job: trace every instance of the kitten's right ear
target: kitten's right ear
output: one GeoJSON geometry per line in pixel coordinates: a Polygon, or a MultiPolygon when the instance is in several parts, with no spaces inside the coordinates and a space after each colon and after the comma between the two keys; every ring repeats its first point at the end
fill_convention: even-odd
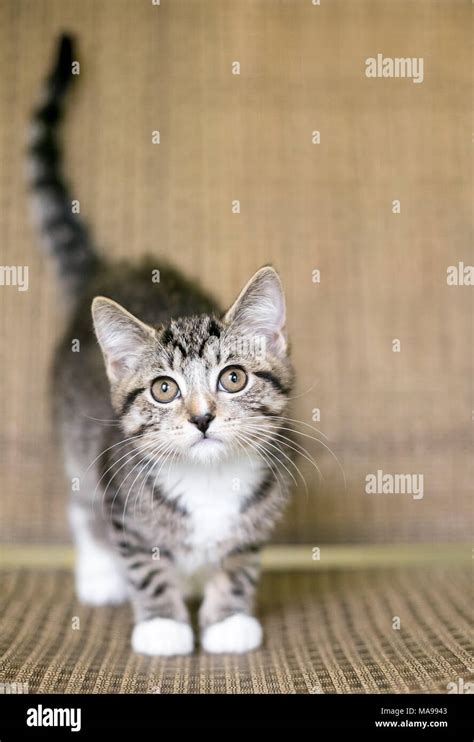
{"type": "Polygon", "coordinates": [[[92,302],[92,313],[95,331],[104,356],[107,374],[111,383],[116,383],[136,369],[137,363],[143,349],[155,336],[153,328],[140,321],[115,301],[98,295],[92,302]]]}

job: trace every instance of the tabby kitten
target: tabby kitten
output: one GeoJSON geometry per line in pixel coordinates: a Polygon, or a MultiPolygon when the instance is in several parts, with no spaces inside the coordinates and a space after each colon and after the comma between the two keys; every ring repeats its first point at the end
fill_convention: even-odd
{"type": "Polygon", "coordinates": [[[286,408],[293,375],[287,352],[284,297],[279,277],[271,267],[262,268],[252,277],[228,311],[222,314],[212,299],[170,267],[160,265],[160,283],[152,282],[153,262],[135,266],[108,263],[96,254],[85,226],[71,212],[71,196],[61,178],[56,132],[64,95],[71,79],[72,39],[63,36],[57,62],[47,81],[46,92],[34,116],[29,152],[31,187],[42,234],[72,304],[70,324],[55,357],[54,376],[56,415],[64,445],[67,473],[79,486],[73,487],[70,516],[76,547],[76,587],[79,600],[94,606],[131,600],[135,619],[131,645],[136,652],[152,655],[190,654],[194,644],[185,597],[197,586],[204,595],[198,615],[202,647],[209,652],[244,652],[260,646],[263,630],[252,612],[259,570],[259,553],[288,497],[288,477],[279,429],[286,408]]]}

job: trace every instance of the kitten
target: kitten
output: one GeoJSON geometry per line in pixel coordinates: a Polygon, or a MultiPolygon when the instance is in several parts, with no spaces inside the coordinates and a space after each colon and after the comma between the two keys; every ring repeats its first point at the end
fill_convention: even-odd
{"type": "Polygon", "coordinates": [[[202,647],[209,652],[244,652],[260,646],[263,630],[252,612],[259,570],[259,553],[287,499],[289,483],[281,430],[294,375],[287,352],[284,297],[280,280],[272,267],[264,267],[251,278],[227,313],[222,313],[211,298],[169,266],[160,266],[160,283],[152,281],[155,264],[145,261],[140,265],[109,264],[95,253],[87,229],[71,211],[71,197],[61,178],[56,132],[66,90],[71,80],[72,40],[63,36],[56,64],[48,79],[45,94],[34,116],[29,152],[31,188],[41,232],[72,305],[69,326],[54,360],[54,389],[56,416],[63,440],[67,472],[77,485],[73,489],[69,515],[76,546],[76,587],[79,600],[94,606],[130,600],[134,611],[133,650],[150,655],[174,655],[191,653],[194,643],[185,597],[193,586],[203,590],[199,619],[202,647]]]}

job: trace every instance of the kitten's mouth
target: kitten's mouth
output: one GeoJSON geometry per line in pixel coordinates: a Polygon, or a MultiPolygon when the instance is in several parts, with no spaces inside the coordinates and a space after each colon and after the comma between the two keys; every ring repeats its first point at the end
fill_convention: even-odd
{"type": "Polygon", "coordinates": [[[203,434],[199,439],[192,444],[192,448],[197,446],[200,445],[200,446],[214,444],[214,443],[221,444],[222,442],[221,440],[213,436],[208,436],[210,435],[203,434]]]}
{"type": "Polygon", "coordinates": [[[190,451],[197,454],[200,453],[208,455],[209,454],[216,454],[220,451],[225,448],[224,442],[219,438],[213,435],[209,435],[204,433],[203,435],[190,446],[190,451]]]}

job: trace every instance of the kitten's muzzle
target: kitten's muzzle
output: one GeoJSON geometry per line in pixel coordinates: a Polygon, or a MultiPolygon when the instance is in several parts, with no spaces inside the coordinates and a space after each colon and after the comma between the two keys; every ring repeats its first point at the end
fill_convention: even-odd
{"type": "Polygon", "coordinates": [[[216,416],[210,413],[207,413],[203,415],[195,415],[189,418],[189,421],[196,426],[201,433],[205,434],[210,424],[216,416]]]}

